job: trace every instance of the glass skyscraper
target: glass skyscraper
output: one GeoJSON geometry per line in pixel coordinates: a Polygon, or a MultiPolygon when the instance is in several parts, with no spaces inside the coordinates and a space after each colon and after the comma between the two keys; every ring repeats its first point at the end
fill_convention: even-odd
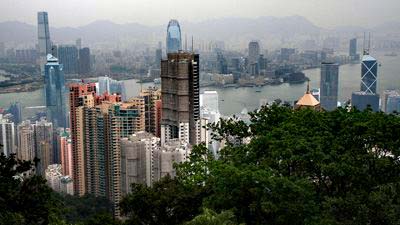
{"type": "Polygon", "coordinates": [[[40,66],[42,75],[44,75],[44,65],[46,64],[46,60],[47,54],[51,54],[51,46],[50,35],[48,17],[48,13],[46,12],[38,12],[37,16],[38,22],[38,45],[40,61],[40,66]]]}
{"type": "Polygon", "coordinates": [[[321,107],[326,110],[331,111],[335,109],[336,109],[337,105],[338,97],[338,81],[339,81],[338,77],[339,73],[339,65],[335,63],[322,63],[321,66],[320,92],[320,99],[321,107]]]}
{"type": "Polygon", "coordinates": [[[46,101],[47,113],[48,121],[52,122],[55,128],[62,127],[67,127],[66,105],[65,92],[66,94],[63,68],[62,64],[59,64],[58,59],[49,54],[47,57],[47,63],[45,66],[45,87],[46,101]]]}
{"type": "Polygon", "coordinates": [[[167,35],[166,42],[167,54],[170,53],[176,53],[180,50],[182,50],[181,31],[179,23],[177,20],[170,20],[167,30],[167,35]]]}
{"type": "Polygon", "coordinates": [[[369,55],[364,55],[362,59],[362,61],[361,66],[362,66],[361,70],[362,74],[361,75],[361,91],[366,92],[364,93],[376,94],[377,82],[377,78],[378,74],[377,73],[378,68],[378,64],[376,59],[369,55]]]}
{"type": "Polygon", "coordinates": [[[77,74],[79,66],[78,65],[79,60],[78,59],[78,50],[76,46],[74,45],[63,45],[58,47],[58,55],[60,63],[63,64],[63,69],[65,74],[77,74]]]}

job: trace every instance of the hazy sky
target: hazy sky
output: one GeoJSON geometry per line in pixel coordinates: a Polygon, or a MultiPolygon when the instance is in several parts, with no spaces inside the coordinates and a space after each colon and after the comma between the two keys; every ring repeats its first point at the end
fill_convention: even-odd
{"type": "Polygon", "coordinates": [[[135,22],[150,25],[157,25],[166,24],[170,18],[176,18],[181,21],[200,21],[212,18],[231,17],[245,17],[276,16],[280,17],[294,15],[304,16],[317,25],[324,27],[331,27],[339,25],[350,25],[373,26],[386,21],[400,21],[400,0],[0,0],[0,21],[16,20],[32,24],[36,24],[36,11],[49,11],[50,25],[58,27],[63,26],[75,26],[84,25],[97,20],[109,20],[119,23],[135,22]]]}

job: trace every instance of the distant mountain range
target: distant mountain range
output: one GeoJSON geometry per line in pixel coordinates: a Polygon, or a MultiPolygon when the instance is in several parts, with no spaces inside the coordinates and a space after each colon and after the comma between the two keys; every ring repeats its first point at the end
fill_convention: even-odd
{"type": "MultiPolygon", "coordinates": [[[[240,38],[248,40],[251,39],[265,39],[269,38],[282,39],[300,36],[314,37],[323,34],[338,36],[343,35],[356,35],[368,30],[362,27],[337,27],[333,29],[327,29],[319,27],[315,25],[305,18],[300,16],[291,16],[289,17],[261,17],[256,19],[242,18],[232,18],[214,19],[196,23],[187,23],[183,22],[181,25],[183,32],[189,35],[193,35],[197,38],[203,40],[236,40],[240,38]]],[[[64,43],[71,42],[78,38],[82,38],[85,43],[112,42],[124,40],[148,41],[149,40],[165,40],[166,25],[162,26],[147,26],[135,23],[118,24],[108,21],[97,21],[87,25],[74,28],[70,27],[50,28],[51,38],[55,43],[64,43]]],[[[0,42],[23,43],[36,43],[37,35],[37,30],[36,26],[19,22],[0,22],[0,42]]],[[[370,29],[375,35],[400,34],[400,22],[385,23],[370,29]]]]}

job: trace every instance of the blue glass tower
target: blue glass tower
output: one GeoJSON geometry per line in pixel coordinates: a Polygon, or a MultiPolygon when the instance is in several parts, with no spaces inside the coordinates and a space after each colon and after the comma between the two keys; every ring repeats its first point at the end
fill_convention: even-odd
{"type": "Polygon", "coordinates": [[[378,69],[378,64],[376,59],[369,55],[364,55],[362,59],[361,67],[361,91],[366,92],[364,93],[376,94],[377,81],[378,73],[377,75],[378,69]]]}
{"type": "Polygon", "coordinates": [[[178,21],[176,20],[170,20],[169,25],[168,23],[167,34],[166,43],[167,53],[176,53],[180,50],[182,49],[181,32],[180,26],[178,21]]]}
{"type": "Polygon", "coordinates": [[[63,127],[67,127],[66,105],[65,92],[66,94],[65,86],[65,82],[63,68],[62,64],[59,64],[58,59],[49,54],[47,57],[47,62],[45,66],[45,91],[46,99],[47,115],[48,121],[52,122],[54,128],[63,127]]]}

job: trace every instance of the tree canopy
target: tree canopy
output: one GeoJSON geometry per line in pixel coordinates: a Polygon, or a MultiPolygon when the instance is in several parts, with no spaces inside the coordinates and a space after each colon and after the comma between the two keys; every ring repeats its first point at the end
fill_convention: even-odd
{"type": "MultiPolygon", "coordinates": [[[[153,201],[149,201],[153,219],[163,221],[159,224],[212,224],[212,222],[196,223],[190,221],[201,221],[224,212],[232,212],[237,223],[254,224],[400,224],[400,117],[393,115],[340,108],[331,112],[319,112],[307,109],[293,111],[290,107],[275,104],[249,114],[252,122],[248,125],[234,119],[223,120],[209,127],[214,130],[214,137],[226,143],[225,147],[220,151],[219,158],[215,159],[204,146],[195,146],[189,161],[177,166],[177,178],[173,181],[175,186],[174,196],[163,206],[153,201]],[[163,219],[165,215],[158,210],[175,209],[179,207],[174,199],[181,199],[181,204],[192,208],[192,213],[186,213],[171,223],[163,219]],[[189,190],[197,200],[189,205],[182,200],[188,194],[185,190],[189,190]],[[215,214],[206,211],[204,215],[200,214],[202,208],[212,210],[215,214]],[[195,212],[200,216],[194,217],[195,212]]],[[[159,196],[168,196],[170,191],[168,182],[163,181],[150,188],[146,187],[142,190],[131,194],[126,198],[134,198],[137,203],[149,198],[138,195],[138,193],[155,192],[159,196]]],[[[138,219],[147,212],[131,208],[135,201],[131,201],[130,206],[122,205],[130,219],[134,214],[138,219]]],[[[153,224],[145,222],[137,224],[153,224]]]]}

